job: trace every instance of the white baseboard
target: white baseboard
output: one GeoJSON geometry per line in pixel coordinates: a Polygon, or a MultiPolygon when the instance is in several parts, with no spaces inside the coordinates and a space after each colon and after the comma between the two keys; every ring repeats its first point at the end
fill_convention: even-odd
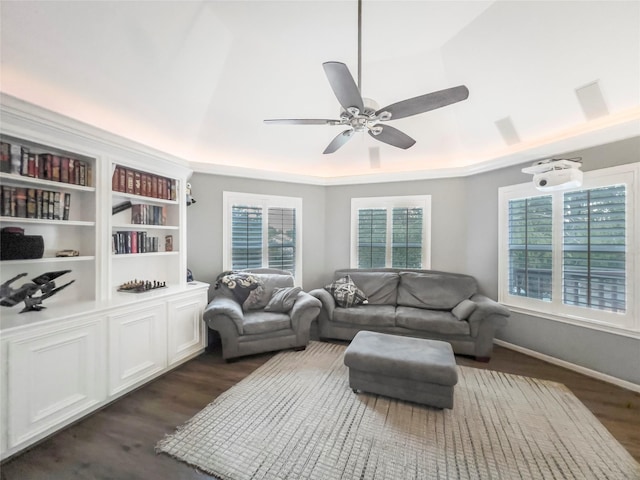
{"type": "Polygon", "coordinates": [[[640,385],[578,365],[523,347],[498,339],[494,339],[495,344],[544,361],[576,372],[635,392],[640,393],[640,385]]]}

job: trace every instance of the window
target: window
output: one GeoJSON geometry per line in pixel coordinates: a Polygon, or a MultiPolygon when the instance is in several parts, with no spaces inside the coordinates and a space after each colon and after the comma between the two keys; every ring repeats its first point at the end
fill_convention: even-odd
{"type": "Polygon", "coordinates": [[[301,278],[301,247],[299,242],[301,223],[302,199],[291,197],[269,196],[229,192],[224,192],[223,197],[224,219],[224,235],[223,246],[224,254],[223,269],[228,270],[268,267],[291,271],[296,278],[301,278]]]}
{"type": "Polygon", "coordinates": [[[404,268],[430,268],[430,196],[408,196],[406,197],[377,197],[352,199],[352,211],[351,215],[352,231],[351,264],[352,268],[381,268],[385,267],[404,268]]]}
{"type": "Polygon", "coordinates": [[[576,189],[548,193],[537,191],[532,184],[517,185],[500,189],[500,236],[499,301],[527,313],[535,313],[551,318],[614,331],[640,331],[640,287],[636,277],[640,269],[640,257],[638,253],[638,230],[640,163],[584,173],[584,185],[576,189]]]}

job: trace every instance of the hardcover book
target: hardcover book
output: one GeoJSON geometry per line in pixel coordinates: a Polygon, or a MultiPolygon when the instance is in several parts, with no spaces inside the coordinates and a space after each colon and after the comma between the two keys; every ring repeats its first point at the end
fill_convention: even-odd
{"type": "Polygon", "coordinates": [[[64,197],[63,219],[64,220],[69,220],[70,210],[71,195],[70,193],[66,193],[65,192],[64,197]]]}

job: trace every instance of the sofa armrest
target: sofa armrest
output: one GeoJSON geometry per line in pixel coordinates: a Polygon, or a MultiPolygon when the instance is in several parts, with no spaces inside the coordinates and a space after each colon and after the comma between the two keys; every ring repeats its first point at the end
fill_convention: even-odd
{"type": "Polygon", "coordinates": [[[208,326],[215,330],[228,330],[230,325],[224,325],[225,323],[232,322],[239,335],[243,335],[243,319],[244,317],[241,305],[233,299],[223,296],[213,298],[204,311],[203,317],[208,326]]]}
{"type": "Polygon", "coordinates": [[[481,326],[485,322],[489,323],[494,330],[507,324],[507,319],[510,315],[510,311],[505,307],[497,302],[481,294],[475,294],[469,299],[478,305],[468,319],[471,329],[471,336],[476,337],[481,326]]]}
{"type": "Polygon", "coordinates": [[[314,289],[308,293],[313,296],[319,300],[322,304],[323,309],[324,309],[329,320],[333,318],[333,314],[336,307],[335,299],[327,290],[323,289],[314,289]]]}

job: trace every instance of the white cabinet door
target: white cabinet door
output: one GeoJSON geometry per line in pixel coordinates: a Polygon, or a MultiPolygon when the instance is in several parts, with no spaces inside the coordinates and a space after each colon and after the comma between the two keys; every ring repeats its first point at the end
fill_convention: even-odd
{"type": "Polygon", "coordinates": [[[44,328],[39,332],[9,340],[8,351],[8,443],[11,448],[37,436],[44,434],[90,410],[106,398],[105,385],[105,364],[106,338],[103,317],[75,323],[53,330],[44,328]]]}
{"type": "Polygon", "coordinates": [[[168,301],[168,361],[170,366],[200,352],[206,345],[206,332],[202,314],[207,303],[207,290],[200,290],[190,295],[168,301]]]}
{"type": "Polygon", "coordinates": [[[140,383],[166,368],[166,308],[164,302],[148,304],[135,310],[131,310],[118,314],[113,314],[108,317],[109,329],[109,395],[116,395],[140,383]]]}

